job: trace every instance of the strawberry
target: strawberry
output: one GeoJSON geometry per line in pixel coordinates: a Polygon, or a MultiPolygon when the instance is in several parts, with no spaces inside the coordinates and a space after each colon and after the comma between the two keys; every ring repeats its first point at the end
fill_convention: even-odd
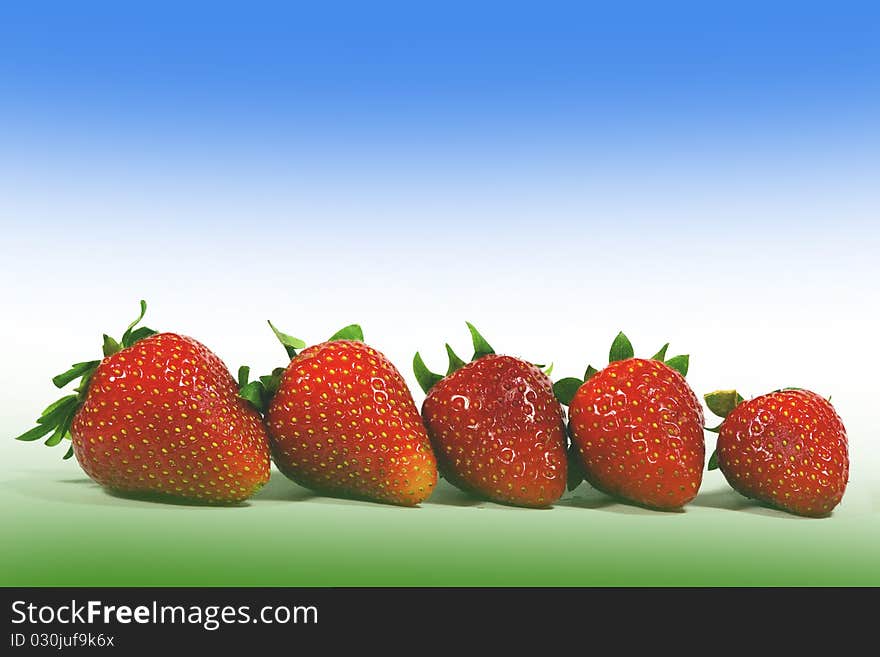
{"type": "Polygon", "coordinates": [[[124,493],[147,494],[206,503],[236,503],[248,498],[269,480],[269,455],[267,435],[258,411],[238,396],[238,387],[223,362],[205,346],[191,338],[172,333],[158,333],[145,327],[135,329],[147,307],[141,300],[141,314],[127,329],[120,342],[104,335],[104,359],[80,363],[52,380],[60,389],[79,377],[81,381],[76,393],[62,398],[46,409],[35,427],[17,439],[36,440],[51,433],[45,444],[53,446],[68,438],[73,442],[65,457],[75,455],[81,467],[94,481],[110,489],[124,493]]]}
{"type": "Polygon", "coordinates": [[[574,378],[562,379],[553,387],[561,402],[569,405],[569,428],[572,440],[571,454],[586,480],[599,490],[646,507],[658,509],[676,509],[691,501],[696,495],[701,484],[705,452],[703,432],[703,413],[697,397],[685,381],[689,360],[685,355],[665,360],[668,343],[651,359],[635,358],[632,345],[624,334],[620,332],[612,345],[609,365],[599,372],[589,366],[583,381],[574,378]]]}
{"type": "Polygon", "coordinates": [[[327,341],[304,349],[305,343],[277,330],[270,322],[273,329],[292,359],[286,368],[279,368],[269,377],[264,377],[242,393],[267,407],[266,417],[274,461],[282,473],[300,485],[327,494],[353,497],[408,506],[416,505],[428,498],[437,484],[436,462],[416,406],[401,374],[383,354],[363,342],[363,334],[359,326],[351,325],[338,332],[327,341]]]}
{"type": "Polygon", "coordinates": [[[413,363],[416,376],[427,395],[422,408],[422,415],[437,456],[441,473],[451,483],[463,490],[497,502],[528,507],[544,507],[553,504],[565,491],[566,476],[565,435],[562,408],[554,397],[550,379],[539,367],[518,358],[497,354],[469,322],[475,352],[471,362],[466,364],[446,345],[450,366],[445,377],[430,372],[417,352],[413,363]]]}
{"type": "Polygon", "coordinates": [[[818,517],[828,515],[841,502],[848,480],[849,465],[847,435],[842,421],[829,401],[817,394],[807,390],[790,388],[777,391],[746,401],[734,390],[717,391],[704,396],[709,409],[724,419],[717,429],[718,435],[716,451],[710,460],[709,469],[720,468],[730,485],[742,495],[799,515],[818,517]]]}

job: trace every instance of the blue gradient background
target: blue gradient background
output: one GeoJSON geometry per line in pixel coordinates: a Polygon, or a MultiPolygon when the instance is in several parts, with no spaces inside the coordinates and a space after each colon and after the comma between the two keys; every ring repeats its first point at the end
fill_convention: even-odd
{"type": "MultiPolygon", "coordinates": [[[[645,356],[667,340],[692,355],[691,383],[699,393],[735,385],[748,396],[790,384],[830,393],[850,429],[854,482],[867,486],[862,508],[880,509],[878,422],[875,416],[880,265],[880,11],[867,3],[479,3],[321,3],[321,8],[285,3],[32,3],[0,7],[0,254],[3,361],[18,383],[7,387],[3,413],[10,433],[25,429],[53,394],[47,380],[70,362],[97,356],[100,331],[120,334],[142,296],[151,302],[148,325],[198,336],[233,366],[246,361],[262,371],[280,363],[283,354],[262,321],[269,316],[289,332],[315,342],[352,320],[363,323],[368,340],[387,353],[415,384],[408,365],[416,348],[440,368],[445,339],[467,352],[464,319],[475,321],[498,350],[556,363],[558,376],[580,374],[588,361],[601,364],[612,336],[624,327],[645,356]]],[[[0,448],[8,468],[52,455],[5,440],[0,448]]],[[[706,484],[720,484],[720,473],[708,473],[706,484]]]]}

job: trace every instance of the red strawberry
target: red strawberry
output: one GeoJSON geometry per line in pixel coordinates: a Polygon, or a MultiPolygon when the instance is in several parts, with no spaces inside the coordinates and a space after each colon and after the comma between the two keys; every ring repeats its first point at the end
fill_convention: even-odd
{"type": "Polygon", "coordinates": [[[709,469],[719,467],[730,485],[741,494],[794,513],[806,516],[826,516],[841,502],[848,480],[849,465],[847,437],[843,423],[828,400],[813,392],[799,389],[785,389],[763,395],[746,402],[734,390],[720,391],[706,395],[707,407],[724,419],[720,426],[716,452],[710,460],[709,469]]]}
{"type": "Polygon", "coordinates": [[[565,492],[566,474],[565,436],[562,408],[554,397],[551,380],[536,366],[514,357],[497,355],[472,325],[468,324],[473,337],[475,353],[471,363],[464,364],[446,344],[451,367],[445,377],[428,372],[418,352],[414,359],[415,374],[427,395],[422,408],[422,414],[444,477],[459,488],[498,502],[529,507],[541,507],[553,504],[565,492]]]}
{"type": "Polygon", "coordinates": [[[704,459],[703,414],[698,399],[685,380],[688,364],[688,356],[680,356],[664,361],[667,345],[651,359],[634,358],[632,346],[624,334],[620,332],[612,346],[609,365],[600,372],[588,367],[584,383],[577,379],[563,379],[554,386],[558,397],[569,404],[569,424],[575,456],[584,476],[594,487],[613,495],[651,508],[674,509],[683,506],[696,496],[701,484],[704,459]]]}
{"type": "Polygon", "coordinates": [[[52,380],[60,388],[81,376],[77,394],[65,397],[46,409],[35,428],[18,438],[31,441],[53,432],[45,444],[54,446],[66,438],[72,438],[72,446],[65,458],[74,453],[83,470],[97,483],[119,492],[157,495],[209,503],[234,503],[248,498],[269,480],[269,455],[267,435],[258,411],[238,396],[238,387],[223,362],[202,344],[190,338],[172,333],[157,333],[144,327],[134,330],[147,308],[142,300],[140,317],[128,327],[120,343],[104,335],[104,359],[75,365],[72,369],[52,380]]]}
{"type": "Polygon", "coordinates": [[[274,378],[263,380],[269,400],[267,418],[274,461],[283,473],[298,484],[328,494],[350,496],[408,506],[416,505],[428,498],[436,485],[437,475],[436,462],[412,396],[398,370],[384,355],[364,343],[361,328],[353,324],[340,331],[328,341],[308,348],[297,355],[296,350],[306,346],[302,341],[275,331],[292,358],[286,369],[276,371],[274,378]]]}

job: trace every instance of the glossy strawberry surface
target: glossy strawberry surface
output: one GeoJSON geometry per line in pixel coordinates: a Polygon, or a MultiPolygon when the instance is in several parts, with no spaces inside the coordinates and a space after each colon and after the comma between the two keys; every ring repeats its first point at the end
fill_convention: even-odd
{"type": "Polygon", "coordinates": [[[661,509],[677,509],[693,499],[700,487],[705,456],[702,409],[697,398],[681,374],[658,360],[629,358],[613,362],[587,380],[577,391],[569,406],[570,428],[573,444],[585,477],[594,486],[608,493],[645,506],[661,509]]]}
{"type": "Polygon", "coordinates": [[[259,413],[239,396],[237,385],[221,360],[197,340],[171,333],[158,333],[103,359],[92,376],[84,402],[72,420],[71,435],[75,456],[86,473],[97,482],[109,488],[130,493],[148,493],[209,503],[232,503],[246,499],[269,480],[269,441],[259,413]]]}
{"type": "Polygon", "coordinates": [[[554,396],[549,378],[539,368],[517,358],[491,354],[467,364],[444,378],[430,389],[424,402],[422,413],[443,474],[453,484],[494,501],[523,506],[547,506],[556,501],[565,491],[566,479],[565,439],[562,408],[554,396]]]}
{"type": "Polygon", "coordinates": [[[829,514],[841,501],[847,485],[849,472],[848,442],[844,425],[831,404],[821,396],[807,390],[783,390],[758,397],[736,406],[724,420],[720,429],[717,445],[718,465],[731,486],[743,495],[801,515],[822,516],[829,514]]]}
{"type": "Polygon", "coordinates": [[[322,492],[405,505],[415,505],[428,498],[437,483],[436,461],[419,414],[406,383],[395,366],[378,351],[360,341],[335,340],[306,348],[291,361],[269,406],[267,417],[275,463],[284,474],[303,486],[322,492]]]}

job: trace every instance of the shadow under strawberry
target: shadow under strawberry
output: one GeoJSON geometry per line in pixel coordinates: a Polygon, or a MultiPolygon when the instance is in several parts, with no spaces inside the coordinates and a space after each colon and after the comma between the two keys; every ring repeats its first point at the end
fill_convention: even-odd
{"type": "Polygon", "coordinates": [[[695,507],[710,508],[714,509],[795,520],[810,518],[793,514],[771,504],[743,496],[731,488],[726,490],[719,490],[708,492],[701,492],[690,504],[695,507]]]}
{"type": "Polygon", "coordinates": [[[477,507],[485,504],[486,500],[460,488],[446,481],[441,480],[427,503],[433,505],[459,507],[477,507]]]}
{"type": "Polygon", "coordinates": [[[252,498],[254,502],[273,501],[285,501],[302,502],[312,500],[318,497],[318,494],[307,488],[298,485],[292,482],[287,477],[273,477],[267,485],[265,486],[252,498]]]}
{"type": "Polygon", "coordinates": [[[142,492],[129,492],[105,488],[104,493],[111,497],[141,502],[154,503],[159,503],[172,506],[201,508],[220,509],[245,508],[252,506],[252,498],[236,501],[217,503],[219,502],[202,501],[194,499],[177,498],[158,493],[142,492]]]}

